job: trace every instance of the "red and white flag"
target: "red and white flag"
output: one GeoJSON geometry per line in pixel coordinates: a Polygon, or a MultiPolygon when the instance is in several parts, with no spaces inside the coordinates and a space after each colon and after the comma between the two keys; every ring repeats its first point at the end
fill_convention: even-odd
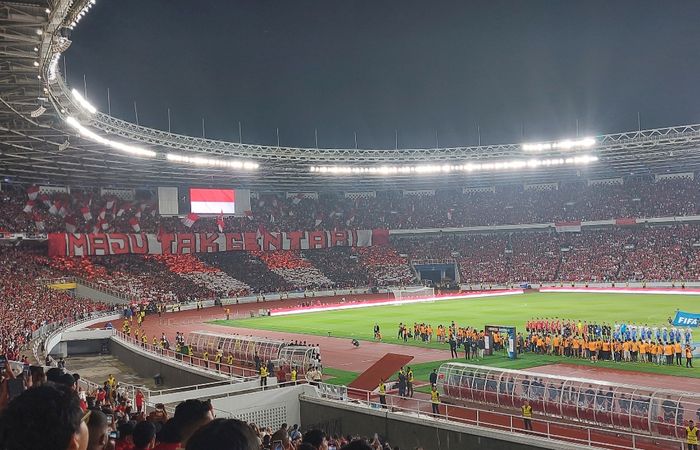
{"type": "Polygon", "coordinates": [[[129,224],[130,224],[133,231],[137,233],[138,233],[141,231],[139,219],[137,217],[133,217],[129,220],[129,224]]]}
{"type": "Polygon", "coordinates": [[[57,215],[61,206],[60,203],[60,201],[56,200],[58,201],[54,201],[53,204],[50,205],[48,210],[49,214],[53,215],[57,215]]]}
{"type": "Polygon", "coordinates": [[[571,221],[567,222],[555,222],[555,228],[556,232],[560,233],[569,232],[581,232],[581,221],[571,221]]]}
{"type": "Polygon", "coordinates": [[[27,190],[27,194],[29,199],[32,200],[36,200],[37,197],[40,191],[39,187],[35,185],[31,185],[27,190]]]}
{"type": "Polygon", "coordinates": [[[41,232],[45,231],[45,224],[44,219],[40,214],[36,213],[34,215],[34,220],[35,226],[37,231],[41,232]]]}
{"type": "Polygon", "coordinates": [[[259,224],[256,234],[256,238],[259,239],[266,233],[266,230],[263,224],[259,224]]]}
{"type": "Polygon", "coordinates": [[[70,233],[75,233],[77,229],[76,223],[74,218],[68,216],[65,220],[65,227],[67,232],[70,233]]]}
{"type": "Polygon", "coordinates": [[[103,219],[99,219],[96,224],[95,227],[100,231],[106,231],[110,228],[110,224],[105,220],[103,219]]]}
{"type": "Polygon", "coordinates": [[[191,212],[198,214],[217,214],[220,210],[225,214],[235,214],[235,191],[231,189],[205,189],[191,188],[190,192],[191,212]]]}
{"type": "Polygon", "coordinates": [[[61,206],[58,209],[58,215],[64,218],[69,214],[69,210],[60,202],[57,203],[61,206]]]}
{"type": "Polygon", "coordinates": [[[217,227],[219,231],[219,232],[223,232],[225,225],[223,211],[217,216],[216,221],[217,227]]]}
{"type": "Polygon", "coordinates": [[[116,217],[120,217],[127,211],[128,205],[124,204],[120,205],[116,213],[116,217]]]}
{"type": "Polygon", "coordinates": [[[80,211],[84,220],[87,221],[88,221],[92,219],[92,215],[90,211],[89,207],[85,206],[81,208],[80,211]]]}
{"type": "Polygon", "coordinates": [[[198,215],[194,213],[189,213],[181,221],[184,226],[188,228],[191,228],[195,222],[199,219],[198,215]]]}
{"type": "Polygon", "coordinates": [[[113,209],[113,208],[115,204],[115,200],[114,199],[110,199],[106,201],[105,208],[108,209],[113,209]]]}
{"type": "Polygon", "coordinates": [[[25,205],[24,209],[23,207],[23,212],[27,213],[27,214],[31,213],[34,208],[35,204],[35,201],[33,200],[29,200],[25,205]]]}
{"type": "Polygon", "coordinates": [[[107,209],[103,208],[99,211],[98,217],[100,220],[104,220],[106,216],[106,210],[107,209]]]}

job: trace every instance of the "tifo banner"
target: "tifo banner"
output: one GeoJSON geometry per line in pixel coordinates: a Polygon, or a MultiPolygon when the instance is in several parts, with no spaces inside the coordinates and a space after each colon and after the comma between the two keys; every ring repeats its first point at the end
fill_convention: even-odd
{"type": "Polygon", "coordinates": [[[700,327],[700,314],[689,313],[682,311],[676,311],[676,313],[673,323],[674,326],[691,327],[700,327]]]}
{"type": "Polygon", "coordinates": [[[556,232],[562,233],[563,232],[581,232],[581,221],[572,221],[570,222],[559,222],[555,223],[556,232]]]}
{"type": "Polygon", "coordinates": [[[170,233],[157,234],[95,233],[87,234],[65,233],[49,233],[49,256],[88,256],[130,254],[174,254],[207,253],[230,251],[260,251],[317,249],[341,246],[368,247],[374,245],[386,245],[388,241],[388,230],[372,230],[320,231],[219,233],[170,233]]]}

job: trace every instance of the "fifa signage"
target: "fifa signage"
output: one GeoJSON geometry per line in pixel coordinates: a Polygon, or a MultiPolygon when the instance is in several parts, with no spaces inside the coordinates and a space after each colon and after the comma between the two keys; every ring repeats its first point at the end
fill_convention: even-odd
{"type": "Polygon", "coordinates": [[[673,326],[690,327],[696,327],[700,326],[700,314],[695,314],[681,311],[677,311],[675,317],[673,321],[673,326]]]}

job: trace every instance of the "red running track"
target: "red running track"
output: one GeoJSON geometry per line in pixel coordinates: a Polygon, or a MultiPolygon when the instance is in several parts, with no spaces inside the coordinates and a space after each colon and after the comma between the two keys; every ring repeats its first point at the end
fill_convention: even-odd
{"type": "MultiPolygon", "coordinates": [[[[362,342],[359,348],[353,347],[349,339],[267,331],[208,324],[208,321],[225,319],[225,307],[213,307],[200,310],[192,310],[147,316],[142,327],[146,332],[150,341],[154,335],[159,337],[164,331],[172,342],[177,331],[187,334],[197,330],[306,341],[313,344],[319,344],[324,366],[356,371],[364,371],[387,353],[402,353],[414,356],[413,363],[428,362],[449,359],[449,351],[377,342],[362,342]]],[[[620,376],[622,371],[627,381],[632,375],[647,383],[656,382],[677,387],[681,382],[685,386],[697,386],[698,380],[681,377],[662,377],[627,371],[582,367],[575,365],[575,369],[584,370],[574,376],[605,380],[620,376]]],[[[295,306],[304,300],[285,300],[228,306],[232,316],[248,316],[250,312],[264,309],[295,306]]],[[[592,440],[609,443],[601,446],[610,448],[632,448],[631,438],[617,432],[591,428],[592,440]]],[[[584,431],[563,423],[550,423],[549,434],[559,439],[575,442],[587,441],[589,430],[584,431]]],[[[501,412],[479,412],[478,425],[509,430],[512,417],[501,412]]],[[[449,405],[441,405],[443,412],[452,420],[473,424],[477,421],[476,411],[449,405]]],[[[640,435],[635,437],[636,448],[652,450],[680,449],[681,445],[674,446],[649,436],[640,435]]],[[[572,375],[572,364],[554,364],[529,370],[572,375]]],[[[346,296],[346,300],[358,301],[385,298],[385,294],[346,296]]],[[[534,432],[547,434],[547,424],[534,419],[534,432]]],[[[305,299],[326,304],[337,303],[337,297],[305,299]]],[[[413,408],[430,413],[430,403],[417,405],[414,401],[413,408]]],[[[411,400],[397,400],[397,407],[409,407],[411,400]]],[[[426,394],[416,394],[417,398],[427,399],[426,394]]],[[[96,328],[103,327],[105,323],[92,326],[96,328]]],[[[118,330],[122,324],[116,322],[115,326],[118,330]]]]}

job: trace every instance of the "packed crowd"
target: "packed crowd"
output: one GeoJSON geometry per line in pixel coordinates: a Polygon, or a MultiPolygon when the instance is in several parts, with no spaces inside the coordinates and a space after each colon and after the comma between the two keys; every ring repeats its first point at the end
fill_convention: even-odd
{"type": "Polygon", "coordinates": [[[17,250],[13,248],[0,248],[0,355],[5,355],[10,359],[19,360],[21,350],[32,338],[33,333],[42,326],[51,323],[65,323],[81,319],[99,311],[109,309],[108,305],[81,298],[76,298],[62,291],[47,288],[44,281],[54,278],[58,275],[42,264],[35,254],[17,250]]]}
{"type": "Polygon", "coordinates": [[[295,290],[311,289],[316,290],[332,288],[335,284],[308,260],[303,257],[300,251],[290,250],[278,250],[280,251],[258,252],[251,253],[265,263],[269,269],[281,277],[295,290]]]}
{"type": "Polygon", "coordinates": [[[358,436],[327,435],[319,429],[310,429],[304,432],[298,425],[289,426],[283,423],[275,430],[234,419],[216,418],[216,413],[209,400],[192,399],[181,402],[170,412],[162,403],[147,411],[143,393],[138,390],[132,399],[111,374],[102,386],[84,389],[85,384],[79,374],[71,374],[58,367],[52,367],[45,372],[42,366],[30,366],[30,371],[15,373],[8,364],[2,374],[2,395],[0,399],[0,448],[7,450],[42,450],[46,449],[69,450],[277,450],[392,450],[391,445],[376,434],[369,439],[358,436]]]}
{"type": "MultiPolygon", "coordinates": [[[[654,181],[648,180],[629,180],[623,184],[588,185],[584,182],[560,183],[556,189],[525,190],[523,186],[500,186],[488,191],[464,192],[445,190],[431,191],[430,195],[407,195],[399,191],[376,192],[375,197],[347,198],[341,193],[322,193],[315,198],[281,194],[261,194],[251,199],[251,210],[242,217],[225,217],[223,231],[257,231],[261,226],[270,231],[276,231],[386,228],[391,229],[434,228],[511,224],[544,223],[561,221],[694,215],[700,213],[700,191],[697,181],[686,179],[654,181]]],[[[70,194],[41,192],[37,186],[10,186],[0,196],[0,231],[39,232],[100,232],[218,231],[217,219],[203,217],[188,226],[176,217],[160,217],[157,213],[155,193],[142,191],[128,200],[109,195],[100,196],[98,191],[71,189],[70,194]]]]}
{"type": "Polygon", "coordinates": [[[678,225],[672,226],[620,228],[585,231],[578,233],[532,232],[487,234],[474,234],[423,239],[400,239],[393,244],[397,250],[408,255],[411,260],[436,259],[458,264],[461,283],[475,285],[494,283],[502,284],[506,283],[572,281],[602,282],[653,281],[683,281],[700,279],[700,225],[678,225]]]}

